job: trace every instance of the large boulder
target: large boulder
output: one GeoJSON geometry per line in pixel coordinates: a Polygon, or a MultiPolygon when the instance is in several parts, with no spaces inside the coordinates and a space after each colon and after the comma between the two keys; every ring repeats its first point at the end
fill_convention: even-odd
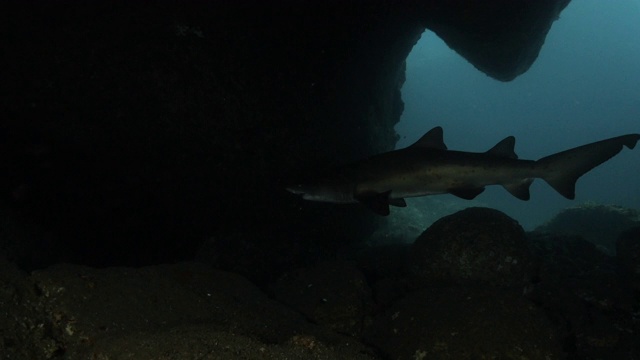
{"type": "Polygon", "coordinates": [[[639,226],[628,229],[620,234],[616,242],[616,257],[624,267],[632,273],[636,277],[640,279],[640,226],[639,226]]]}
{"type": "Polygon", "coordinates": [[[270,287],[270,291],[274,298],[296,310],[315,323],[322,324],[335,331],[354,336],[360,336],[373,304],[371,290],[362,272],[349,262],[337,261],[319,263],[312,267],[299,269],[285,274],[281,277],[270,287]]]}
{"type": "Polygon", "coordinates": [[[545,309],[547,317],[558,326],[562,334],[565,351],[573,358],[592,358],[611,359],[632,358],[638,350],[639,338],[635,316],[638,306],[638,286],[633,283],[626,270],[620,267],[613,258],[598,250],[595,245],[577,236],[564,236],[533,232],[528,235],[537,264],[536,277],[525,293],[527,297],[540,307],[545,309]]]}
{"type": "Polygon", "coordinates": [[[487,208],[468,208],[439,220],[426,230],[413,244],[408,263],[409,271],[418,282],[431,283],[483,283],[499,286],[523,286],[530,280],[532,259],[523,229],[516,221],[499,211],[487,208]]]}
{"type": "Polygon", "coordinates": [[[140,268],[121,268],[97,269],[73,265],[58,265],[28,276],[11,269],[7,263],[0,262],[0,301],[5,309],[0,316],[0,332],[3,338],[0,347],[3,358],[22,359],[51,359],[63,357],[67,359],[181,359],[190,358],[215,359],[376,359],[370,350],[355,339],[337,334],[324,327],[311,324],[300,314],[271,299],[247,280],[236,274],[214,270],[202,264],[186,263],[140,268]]]}
{"type": "Polygon", "coordinates": [[[546,223],[536,228],[536,232],[547,232],[560,235],[576,236],[580,236],[597,246],[599,249],[609,255],[614,255],[616,252],[616,241],[620,234],[630,228],[640,225],[640,211],[613,205],[606,205],[591,203],[585,203],[583,204],[565,209],[556,215],[546,223]]]}
{"type": "Polygon", "coordinates": [[[412,293],[396,303],[378,317],[370,330],[368,341],[377,345],[391,359],[494,359],[563,359],[563,354],[555,327],[545,317],[544,312],[515,292],[477,287],[445,287],[427,289],[412,293]]]}

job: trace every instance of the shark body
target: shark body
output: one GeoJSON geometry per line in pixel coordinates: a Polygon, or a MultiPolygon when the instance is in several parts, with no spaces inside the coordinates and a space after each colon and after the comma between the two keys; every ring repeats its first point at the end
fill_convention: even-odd
{"type": "Polygon", "coordinates": [[[513,136],[507,137],[485,153],[477,153],[448,150],[443,141],[443,131],[441,127],[435,127],[412,145],[406,148],[379,154],[346,166],[313,184],[290,186],[287,190],[307,200],[337,203],[361,203],[380,215],[389,215],[389,206],[406,207],[405,198],[437,194],[449,193],[464,199],[472,199],[484,191],[486,185],[501,185],[514,196],[525,201],[530,198],[529,187],[535,178],[542,178],[564,197],[572,200],[575,196],[575,183],[579,177],[619,153],[624,146],[633,149],[640,138],[640,134],[629,134],[592,143],[554,154],[535,161],[519,159],[514,151],[515,140],[513,136]]]}

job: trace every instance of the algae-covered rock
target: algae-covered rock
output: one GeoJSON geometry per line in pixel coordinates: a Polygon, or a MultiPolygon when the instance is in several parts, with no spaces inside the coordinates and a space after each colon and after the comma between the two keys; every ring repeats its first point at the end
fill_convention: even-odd
{"type": "Polygon", "coordinates": [[[526,282],[531,261],[529,250],[522,227],[514,220],[498,210],[486,208],[470,208],[440,219],[424,232],[413,245],[409,259],[409,270],[411,274],[425,282],[474,283],[479,282],[494,285],[513,286],[520,285],[526,282]]]}
{"type": "Polygon", "coordinates": [[[50,321],[44,311],[44,305],[29,279],[27,274],[20,271],[11,263],[7,261],[0,254],[0,359],[51,359],[64,353],[64,346],[56,337],[50,321]]]}
{"type": "Polygon", "coordinates": [[[351,263],[340,261],[322,262],[315,266],[298,270],[284,275],[271,286],[271,291],[276,299],[298,311],[314,322],[325,325],[338,332],[354,335],[359,335],[363,328],[365,317],[369,312],[372,305],[371,291],[363,274],[351,263]]]}
{"type": "Polygon", "coordinates": [[[616,242],[616,256],[620,263],[636,277],[640,278],[640,226],[636,226],[621,233],[616,242]]]}
{"type": "Polygon", "coordinates": [[[187,359],[212,360],[279,360],[283,359],[296,360],[327,360],[331,359],[342,360],[356,359],[361,360],[375,359],[367,353],[355,354],[348,349],[336,348],[331,346],[311,335],[297,335],[280,344],[266,343],[252,337],[203,325],[193,325],[183,325],[151,331],[136,332],[122,337],[101,339],[94,345],[92,350],[77,358],[86,359],[95,354],[100,354],[94,359],[143,360],[172,359],[178,360],[187,359]]]}
{"type": "Polygon", "coordinates": [[[518,293],[487,288],[457,287],[427,289],[413,293],[398,302],[377,318],[369,333],[369,341],[378,345],[390,359],[427,359],[431,360],[446,359],[562,359],[563,354],[556,337],[555,328],[545,319],[544,312],[525,299],[518,293]]]}
{"type": "Polygon", "coordinates": [[[406,199],[408,206],[404,207],[394,208],[390,216],[383,218],[379,227],[373,234],[368,242],[370,245],[382,245],[404,243],[408,244],[413,243],[422,232],[438,220],[443,217],[473,206],[484,206],[481,202],[477,200],[448,199],[435,196],[425,196],[406,199]]]}
{"type": "Polygon", "coordinates": [[[536,231],[553,233],[561,235],[578,235],[598,246],[601,250],[610,255],[615,254],[615,245],[617,237],[624,231],[635,226],[640,225],[640,211],[613,205],[605,205],[590,203],[585,203],[574,207],[568,208],[562,211],[545,224],[537,228],[536,231]]]}
{"type": "Polygon", "coordinates": [[[615,259],[598,250],[595,245],[578,236],[564,236],[545,233],[532,232],[528,234],[532,250],[538,264],[538,268],[535,284],[527,289],[527,297],[544,309],[548,318],[562,328],[564,346],[571,359],[613,359],[634,358],[640,339],[634,314],[637,310],[638,304],[637,291],[634,295],[633,285],[626,273],[616,264],[615,259]]]}
{"type": "Polygon", "coordinates": [[[270,298],[254,285],[240,275],[214,270],[205,265],[192,263],[136,268],[116,268],[98,269],[73,265],[59,265],[27,275],[2,266],[0,276],[0,304],[4,305],[0,317],[0,358],[23,359],[137,359],[376,359],[371,350],[356,339],[338,334],[325,327],[313,324],[295,311],[270,298]]]}

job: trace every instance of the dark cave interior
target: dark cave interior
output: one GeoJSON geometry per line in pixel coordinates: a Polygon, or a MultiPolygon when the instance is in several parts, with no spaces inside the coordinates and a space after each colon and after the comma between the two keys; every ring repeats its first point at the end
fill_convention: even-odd
{"type": "Polygon", "coordinates": [[[0,126],[1,208],[5,218],[0,245],[7,258],[27,271],[63,261],[94,266],[160,264],[198,257],[258,281],[329,254],[339,253],[346,245],[362,240],[376,227],[376,218],[364,209],[305,203],[283,190],[290,183],[316,175],[331,166],[393,148],[397,137],[393,128],[404,109],[399,89],[404,79],[404,61],[425,28],[431,29],[478,69],[499,80],[508,81],[527,70],[535,60],[550,26],[570,0],[512,1],[436,0],[408,1],[364,0],[357,1],[253,2],[34,2],[8,1],[2,3],[5,64],[1,83],[3,120],[0,126]]]}

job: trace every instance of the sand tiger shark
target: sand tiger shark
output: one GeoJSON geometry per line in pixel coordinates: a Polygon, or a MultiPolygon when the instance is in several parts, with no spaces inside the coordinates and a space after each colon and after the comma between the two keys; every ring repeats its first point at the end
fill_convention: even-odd
{"type": "Polygon", "coordinates": [[[486,185],[501,185],[516,198],[527,201],[530,197],[529,188],[535,178],[541,178],[567,199],[574,199],[576,179],[619,153],[624,146],[633,149],[640,138],[640,134],[628,134],[588,144],[557,153],[535,161],[519,159],[514,151],[515,137],[508,136],[486,152],[479,153],[448,150],[443,140],[443,131],[441,127],[435,127],[422,136],[417,142],[406,148],[379,154],[346,166],[312,184],[290,186],[287,190],[307,200],[337,203],[361,203],[378,214],[386,216],[390,213],[389,206],[406,207],[405,198],[447,193],[466,199],[472,199],[484,191],[486,185]]]}

